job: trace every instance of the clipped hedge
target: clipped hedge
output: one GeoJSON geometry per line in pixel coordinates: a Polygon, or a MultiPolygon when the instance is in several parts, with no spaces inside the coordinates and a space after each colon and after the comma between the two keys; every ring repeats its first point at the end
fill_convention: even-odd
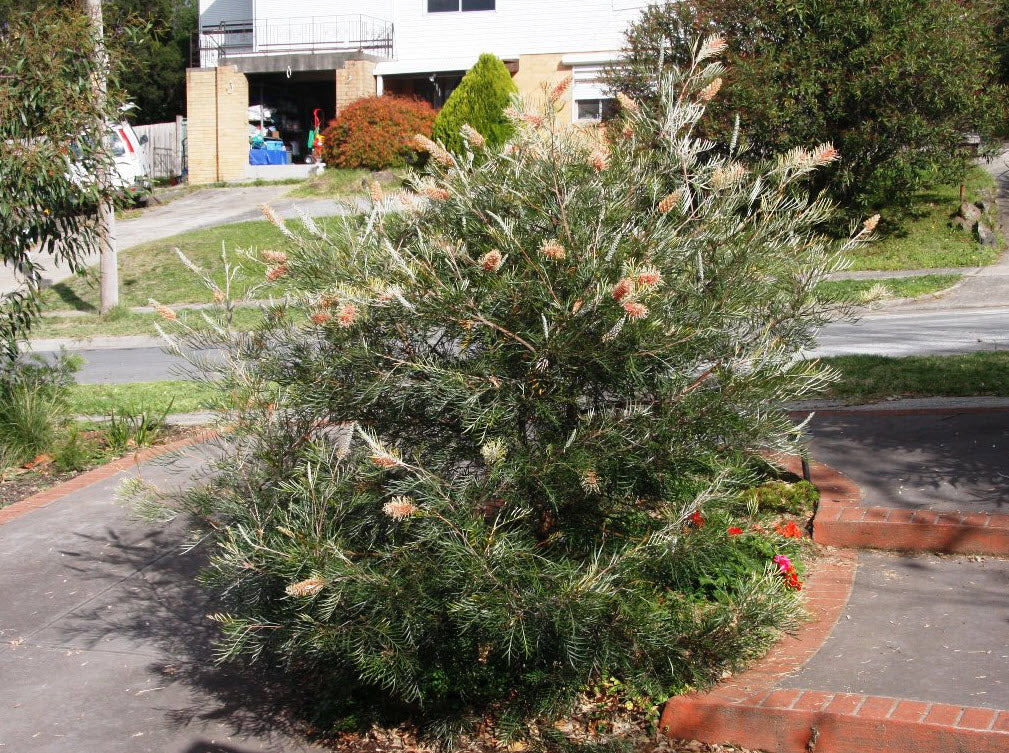
{"type": "Polygon", "coordinates": [[[324,132],[323,159],[327,164],[343,168],[364,168],[376,170],[403,166],[415,160],[417,154],[411,143],[415,134],[432,135],[436,112],[428,103],[418,99],[389,96],[363,98],[346,107],[324,132]]]}

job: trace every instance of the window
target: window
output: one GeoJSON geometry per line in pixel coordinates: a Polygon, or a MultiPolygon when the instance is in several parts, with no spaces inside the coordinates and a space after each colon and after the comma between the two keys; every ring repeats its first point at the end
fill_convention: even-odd
{"type": "Polygon", "coordinates": [[[572,65],[573,89],[572,97],[574,110],[573,115],[576,122],[600,122],[610,119],[616,113],[616,102],[602,81],[604,67],[600,65],[572,65]]]}
{"type": "Polygon", "coordinates": [[[427,9],[429,13],[453,12],[466,11],[482,11],[495,10],[495,0],[427,0],[427,9]]]}
{"type": "Polygon", "coordinates": [[[595,99],[583,99],[575,100],[576,108],[576,119],[580,121],[606,121],[610,119],[615,115],[616,109],[616,100],[608,98],[599,98],[595,99]]]}

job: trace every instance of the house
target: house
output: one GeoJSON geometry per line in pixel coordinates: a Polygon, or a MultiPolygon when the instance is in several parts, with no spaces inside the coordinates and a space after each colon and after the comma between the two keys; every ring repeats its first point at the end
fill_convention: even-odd
{"type": "Polygon", "coordinates": [[[199,0],[199,67],[187,71],[190,181],[196,183],[240,179],[246,172],[249,111],[268,113],[281,138],[291,146],[296,160],[303,154],[314,113],[327,123],[346,105],[362,97],[385,93],[418,96],[440,107],[481,53],[490,52],[505,61],[521,94],[531,94],[570,75],[575,79],[560,117],[573,124],[600,121],[612,102],[600,82],[602,68],[617,58],[626,27],[648,3],[644,0],[370,0],[320,0],[295,8],[289,0],[199,0]]]}

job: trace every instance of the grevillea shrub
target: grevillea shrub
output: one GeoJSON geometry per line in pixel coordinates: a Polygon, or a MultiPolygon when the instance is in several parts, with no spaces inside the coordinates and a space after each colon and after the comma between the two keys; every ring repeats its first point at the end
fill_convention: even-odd
{"type": "Polygon", "coordinates": [[[428,103],[417,99],[387,96],[365,98],[348,105],[324,132],[323,159],[328,165],[344,168],[366,168],[374,170],[403,166],[412,163],[418,154],[412,140],[416,134],[431,135],[436,113],[428,103]]]}
{"type": "Polygon", "coordinates": [[[832,207],[806,195],[795,184],[837,156],[829,145],[795,150],[757,170],[742,167],[735,154],[713,155],[691,135],[722,67],[712,60],[723,44],[709,39],[690,66],[665,73],[655,110],[626,100],[614,141],[557,124],[563,85],[550,94],[545,112],[507,111],[516,136],[501,149],[490,148],[481,134],[466,128],[468,148],[454,155],[421,138],[431,157],[413,202],[391,204],[375,189],[369,213],[297,231],[272,218],[298,246],[265,272],[288,285],[289,300],[271,308],[258,330],[227,339],[231,360],[216,372],[237,402],[217,478],[180,501],[214,544],[206,579],[219,590],[222,655],[267,658],[313,674],[313,698],[333,710],[345,696],[373,709],[398,710],[446,741],[475,724],[504,738],[546,730],[592,684],[615,677],[628,692],[662,699],[671,691],[708,686],[763,653],[800,615],[798,539],[754,527],[740,511],[740,490],[753,483],[762,452],[795,450],[797,438],[783,402],[815,393],[829,375],[816,363],[797,360],[832,313],[815,292],[818,282],[843,266],[838,249],[814,232],[832,207]]]}

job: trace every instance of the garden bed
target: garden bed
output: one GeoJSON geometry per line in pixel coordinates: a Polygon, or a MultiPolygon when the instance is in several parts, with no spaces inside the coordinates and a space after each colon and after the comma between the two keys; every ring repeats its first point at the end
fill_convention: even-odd
{"type": "MultiPolygon", "coordinates": [[[[56,463],[51,455],[41,455],[18,468],[7,468],[0,472],[0,509],[71,480],[91,470],[129,455],[142,448],[134,442],[123,452],[112,451],[104,437],[101,428],[81,432],[82,441],[93,443],[94,451],[85,457],[73,468],[66,468],[56,463]]],[[[206,430],[202,427],[167,427],[152,441],[144,446],[159,447],[200,434],[206,430]]]]}

